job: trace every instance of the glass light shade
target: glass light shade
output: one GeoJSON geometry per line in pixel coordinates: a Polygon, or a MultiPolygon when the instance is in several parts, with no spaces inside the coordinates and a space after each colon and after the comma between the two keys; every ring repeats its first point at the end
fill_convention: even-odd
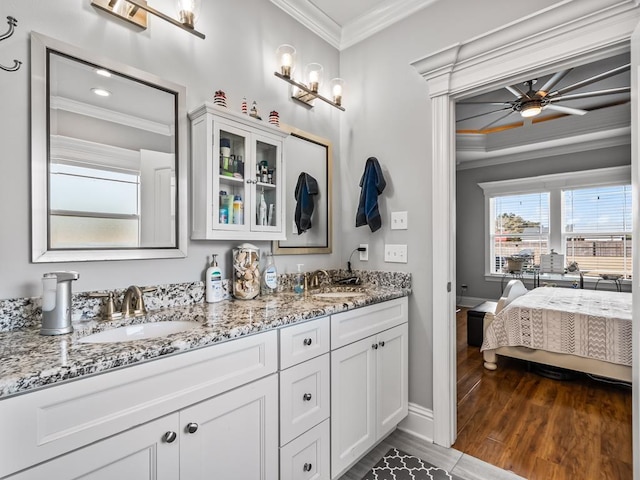
{"type": "Polygon", "coordinates": [[[176,4],[177,8],[179,21],[185,26],[189,28],[194,28],[195,23],[199,17],[201,5],[201,0],[176,0],[176,4]]]}
{"type": "Polygon", "coordinates": [[[521,116],[525,118],[528,118],[536,116],[541,113],[542,109],[542,105],[538,102],[535,101],[524,105],[520,112],[521,116]]]}
{"type": "Polygon", "coordinates": [[[276,51],[276,60],[278,67],[278,69],[283,76],[289,78],[293,72],[295,65],[295,60],[296,50],[292,45],[284,44],[280,45],[276,51]]]}
{"type": "Polygon", "coordinates": [[[331,91],[333,102],[338,105],[341,105],[342,101],[342,97],[344,92],[344,80],[340,78],[335,78],[331,80],[331,91]]]}
{"type": "Polygon", "coordinates": [[[304,77],[307,81],[307,85],[310,90],[314,92],[318,92],[318,90],[322,84],[323,78],[323,66],[318,63],[310,63],[306,65],[304,77]]]}

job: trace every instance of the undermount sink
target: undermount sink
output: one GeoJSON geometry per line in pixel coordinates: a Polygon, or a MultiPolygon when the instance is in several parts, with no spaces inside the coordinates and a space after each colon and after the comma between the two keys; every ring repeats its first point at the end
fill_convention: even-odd
{"type": "Polygon", "coordinates": [[[366,294],[362,292],[344,291],[336,291],[334,292],[327,292],[313,293],[312,296],[322,298],[345,298],[358,297],[366,294]]]}
{"type": "Polygon", "coordinates": [[[111,329],[96,333],[80,338],[77,342],[84,343],[103,343],[126,342],[154,338],[191,330],[199,326],[197,322],[181,321],[165,321],[161,322],[152,322],[140,324],[129,325],[111,329]]]}

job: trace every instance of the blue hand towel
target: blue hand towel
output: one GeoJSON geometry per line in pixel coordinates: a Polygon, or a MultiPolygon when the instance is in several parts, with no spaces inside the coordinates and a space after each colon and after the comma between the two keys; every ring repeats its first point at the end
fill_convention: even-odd
{"type": "Polygon", "coordinates": [[[364,172],[360,181],[361,193],[356,218],[356,227],[368,224],[373,233],[380,228],[382,223],[380,214],[378,208],[378,197],[387,185],[378,161],[375,157],[369,157],[366,162],[364,172]]]}
{"type": "Polygon", "coordinates": [[[294,218],[297,229],[299,235],[312,227],[311,219],[314,209],[314,204],[313,195],[317,195],[319,192],[317,180],[308,173],[300,172],[294,194],[297,201],[294,218]]]}

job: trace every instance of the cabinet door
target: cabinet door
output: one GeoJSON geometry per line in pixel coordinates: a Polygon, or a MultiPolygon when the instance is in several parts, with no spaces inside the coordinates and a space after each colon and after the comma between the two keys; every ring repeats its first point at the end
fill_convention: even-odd
{"type": "Polygon", "coordinates": [[[408,324],[406,323],[380,333],[377,337],[379,347],[376,351],[377,359],[376,395],[377,401],[377,439],[381,438],[392,431],[396,426],[408,413],[408,324]]]}
{"type": "Polygon", "coordinates": [[[373,445],[376,439],[375,412],[375,369],[377,340],[372,336],[338,349],[331,352],[331,466],[332,478],[336,478],[341,474],[373,445]]]}
{"type": "Polygon", "coordinates": [[[12,480],[41,480],[47,478],[59,480],[111,480],[116,479],[139,480],[176,480],[179,476],[179,417],[177,413],[156,420],[67,454],[6,478],[12,480]]]}
{"type": "Polygon", "coordinates": [[[249,231],[251,223],[252,185],[252,180],[255,169],[251,151],[251,134],[246,130],[241,129],[213,118],[213,179],[210,200],[213,204],[212,221],[213,228],[219,230],[230,230],[238,232],[249,231]]]}
{"type": "Polygon", "coordinates": [[[214,478],[233,479],[277,480],[278,476],[278,389],[277,374],[267,377],[180,411],[180,419],[182,430],[180,457],[180,480],[201,480],[214,478]]]}
{"type": "Polygon", "coordinates": [[[282,155],[282,142],[278,139],[258,134],[253,134],[252,141],[253,158],[255,159],[255,180],[252,184],[251,215],[250,222],[252,231],[261,232],[282,232],[282,193],[284,178],[282,155]]]}

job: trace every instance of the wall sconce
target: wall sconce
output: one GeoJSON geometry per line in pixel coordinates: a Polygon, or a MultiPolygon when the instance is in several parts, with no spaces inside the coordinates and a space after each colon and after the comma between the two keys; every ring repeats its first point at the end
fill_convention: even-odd
{"type": "Polygon", "coordinates": [[[306,66],[304,70],[304,78],[307,84],[294,80],[291,76],[295,67],[295,48],[290,45],[281,45],[276,51],[276,59],[278,67],[280,71],[275,71],[274,75],[292,85],[296,88],[292,97],[295,100],[304,104],[309,107],[313,107],[313,101],[317,98],[345,112],[345,109],[341,106],[344,81],[338,78],[332,80],[333,101],[325,97],[319,93],[323,80],[323,68],[321,64],[315,63],[311,63],[306,66]]]}
{"type": "Polygon", "coordinates": [[[144,29],[147,29],[147,13],[150,13],[204,40],[205,35],[193,28],[199,14],[201,4],[201,0],[176,0],[179,21],[147,5],[147,0],[91,0],[92,5],[138,26],[144,29]]]}

